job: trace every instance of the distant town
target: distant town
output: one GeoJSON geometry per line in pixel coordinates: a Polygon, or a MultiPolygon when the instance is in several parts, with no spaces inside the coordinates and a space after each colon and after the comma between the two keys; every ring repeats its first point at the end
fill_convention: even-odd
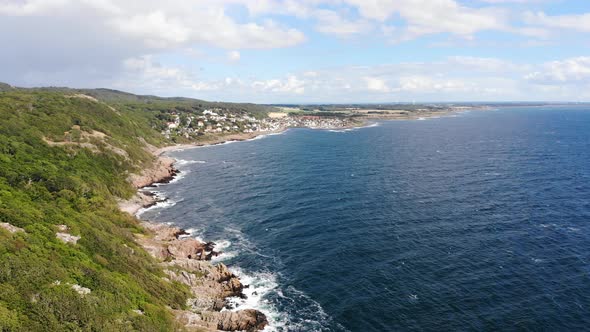
{"type": "Polygon", "coordinates": [[[361,123],[357,118],[346,116],[337,117],[329,116],[298,114],[292,114],[285,112],[270,112],[266,118],[258,119],[247,113],[240,113],[230,112],[220,108],[204,110],[201,115],[173,112],[170,113],[170,121],[166,122],[165,128],[161,133],[168,139],[175,136],[181,136],[187,139],[194,138],[208,134],[254,133],[255,132],[274,132],[283,130],[287,128],[301,127],[314,128],[333,129],[351,127],[361,123]]]}

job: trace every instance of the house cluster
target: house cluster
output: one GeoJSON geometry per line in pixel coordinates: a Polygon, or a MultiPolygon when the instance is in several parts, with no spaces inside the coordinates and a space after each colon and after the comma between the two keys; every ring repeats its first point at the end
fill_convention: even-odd
{"type": "Polygon", "coordinates": [[[204,111],[199,115],[184,113],[180,114],[176,113],[171,113],[171,120],[165,124],[162,134],[168,138],[172,136],[183,136],[186,138],[194,138],[201,135],[210,134],[266,132],[280,131],[287,128],[296,127],[301,127],[333,129],[348,127],[353,124],[351,120],[346,118],[335,118],[315,116],[288,116],[277,118],[266,118],[261,120],[257,119],[246,113],[235,113],[227,112],[221,109],[210,109],[204,111]]]}
{"type": "Polygon", "coordinates": [[[288,116],[281,118],[268,118],[261,121],[261,131],[275,131],[287,128],[301,127],[323,129],[336,129],[349,127],[354,125],[353,121],[348,118],[320,117],[321,116],[288,116]]]}
{"type": "Polygon", "coordinates": [[[168,138],[174,135],[179,135],[188,138],[209,134],[226,133],[253,132],[259,130],[259,120],[247,114],[240,114],[224,112],[222,109],[211,109],[203,111],[201,115],[171,113],[171,121],[166,123],[162,134],[168,138]]]}

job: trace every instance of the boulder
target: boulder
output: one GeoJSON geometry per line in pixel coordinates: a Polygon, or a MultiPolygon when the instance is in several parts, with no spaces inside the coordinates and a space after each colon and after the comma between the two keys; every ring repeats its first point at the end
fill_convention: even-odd
{"type": "Polygon", "coordinates": [[[266,316],[262,312],[252,309],[244,309],[246,310],[232,311],[214,312],[203,314],[202,320],[210,325],[216,325],[215,328],[224,331],[255,331],[262,330],[268,323],[266,316]]]}
{"type": "Polygon", "coordinates": [[[0,223],[0,228],[2,228],[6,230],[11,233],[21,232],[25,232],[24,231],[23,229],[12,225],[8,223],[0,223]]]}
{"type": "Polygon", "coordinates": [[[80,236],[76,236],[70,235],[72,234],[58,232],[57,234],[56,232],[56,237],[62,241],[66,243],[76,244],[78,240],[82,239],[81,238],[80,236]]]}

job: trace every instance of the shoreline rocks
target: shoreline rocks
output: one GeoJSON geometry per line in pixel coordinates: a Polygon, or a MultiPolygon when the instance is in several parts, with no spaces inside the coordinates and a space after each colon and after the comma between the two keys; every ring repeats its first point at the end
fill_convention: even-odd
{"type": "MultiPolygon", "coordinates": [[[[172,310],[178,322],[182,323],[188,330],[209,331],[255,331],[262,330],[268,323],[266,316],[260,311],[253,309],[230,311],[228,298],[233,297],[246,298],[242,290],[246,287],[242,284],[237,276],[230,272],[223,263],[212,264],[211,259],[221,253],[214,250],[215,243],[211,242],[204,243],[190,237],[185,236],[189,234],[182,229],[164,224],[142,221],[142,226],[148,231],[149,235],[137,234],[135,239],[149,254],[159,261],[168,279],[187,285],[193,297],[187,300],[188,310],[172,310]]],[[[128,181],[139,191],[129,200],[119,202],[119,209],[134,216],[141,208],[149,207],[162,200],[147,190],[140,190],[156,183],[169,183],[179,172],[174,166],[175,159],[159,155],[163,152],[148,146],[148,150],[152,150],[157,159],[153,167],[145,170],[140,174],[129,175],[128,181]]]]}
{"type": "Polygon", "coordinates": [[[188,234],[183,230],[176,227],[143,221],[142,226],[150,232],[148,236],[138,235],[137,240],[152,256],[159,260],[169,280],[187,285],[194,297],[187,301],[188,310],[178,310],[174,311],[177,320],[188,328],[197,328],[213,330],[234,331],[255,331],[263,329],[268,323],[266,316],[260,311],[253,309],[247,309],[234,311],[224,310],[228,308],[227,298],[238,297],[245,298],[243,291],[245,287],[236,275],[230,272],[223,263],[215,264],[210,263],[211,257],[217,255],[212,242],[204,243],[192,238],[182,236],[188,234]]]}
{"type": "Polygon", "coordinates": [[[162,156],[158,156],[154,164],[151,168],[146,169],[140,174],[131,174],[128,179],[128,180],[134,187],[139,189],[153,185],[155,183],[166,183],[172,180],[178,172],[173,165],[175,161],[173,158],[166,157],[162,156]]]}

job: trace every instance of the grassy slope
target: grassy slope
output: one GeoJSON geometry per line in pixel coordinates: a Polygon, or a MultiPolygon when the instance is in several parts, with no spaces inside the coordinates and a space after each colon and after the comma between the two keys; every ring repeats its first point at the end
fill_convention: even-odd
{"type": "Polygon", "coordinates": [[[151,114],[140,110],[115,112],[105,104],[82,98],[69,98],[59,91],[8,90],[0,93],[0,221],[26,229],[22,232],[12,234],[0,228],[0,331],[123,331],[128,330],[167,331],[172,329],[174,322],[165,307],[181,308],[188,294],[183,286],[163,281],[163,273],[146,253],[134,243],[132,234],[142,232],[135,219],[120,212],[116,204],[116,197],[129,197],[134,191],[125,180],[129,173],[150,162],[152,157],[141,148],[140,137],[155,145],[163,144],[161,136],[150,127],[151,114]],[[101,152],[73,146],[49,147],[42,138],[60,142],[73,125],[79,125],[82,132],[101,131],[109,136],[105,141],[92,141],[101,152]],[[56,239],[56,227],[60,224],[69,225],[71,234],[82,236],[77,245],[63,243],[56,239]],[[71,283],[92,289],[92,294],[81,296],[71,288],[71,283]],[[106,144],[123,149],[129,154],[128,160],[106,148],[106,144]],[[137,314],[133,309],[141,309],[145,314],[137,314]],[[60,285],[53,284],[57,280],[61,281],[60,285]]]}

